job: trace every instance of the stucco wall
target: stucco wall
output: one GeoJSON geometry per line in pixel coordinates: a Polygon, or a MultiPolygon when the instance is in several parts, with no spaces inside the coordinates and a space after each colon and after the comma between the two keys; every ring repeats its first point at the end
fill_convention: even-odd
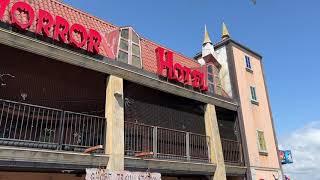
{"type": "Polygon", "coordinates": [[[279,168],[278,158],[277,153],[273,130],[272,123],[268,101],[267,94],[265,90],[264,79],[262,70],[261,61],[255,56],[250,53],[240,49],[239,47],[234,46],[232,48],[234,56],[236,72],[237,77],[241,103],[242,110],[244,121],[245,131],[245,135],[247,140],[249,155],[250,162],[250,166],[254,167],[279,168]],[[268,155],[260,155],[259,152],[256,131],[261,130],[264,132],[268,155]],[[255,86],[259,105],[252,104],[250,100],[251,100],[250,86],[255,86]],[[253,73],[247,71],[245,64],[245,55],[250,56],[253,73]]]}
{"type": "Polygon", "coordinates": [[[226,46],[223,46],[215,51],[217,55],[217,60],[221,65],[221,69],[219,75],[221,83],[223,90],[227,93],[229,97],[233,97],[232,93],[232,89],[230,79],[229,68],[228,63],[229,63],[228,61],[226,49],[226,46]]]}

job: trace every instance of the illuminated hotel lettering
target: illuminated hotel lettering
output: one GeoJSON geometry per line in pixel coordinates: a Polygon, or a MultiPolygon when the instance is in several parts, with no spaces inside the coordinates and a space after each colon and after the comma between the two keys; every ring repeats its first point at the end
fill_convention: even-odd
{"type": "Polygon", "coordinates": [[[170,80],[172,80],[185,84],[189,85],[197,89],[199,89],[203,91],[207,91],[208,89],[206,81],[206,77],[204,73],[198,70],[192,70],[192,69],[182,65],[178,63],[174,63],[173,60],[173,53],[170,51],[165,51],[163,48],[159,47],[154,51],[156,51],[157,67],[157,73],[159,76],[166,77],[170,80]]]}
{"type": "MultiPolygon", "coordinates": [[[[48,12],[44,10],[39,9],[37,13],[37,21],[35,33],[44,35],[44,36],[53,38],[55,40],[60,41],[64,43],[68,43],[77,48],[82,48],[87,44],[87,51],[94,53],[99,53],[99,47],[102,39],[100,33],[93,29],[88,30],[80,24],[74,24],[70,25],[68,21],[62,17],[58,16],[54,17],[48,12]],[[50,32],[53,28],[53,33],[50,32]]],[[[27,30],[35,21],[35,12],[33,8],[28,4],[24,2],[17,2],[11,7],[10,12],[11,20],[11,24],[23,30],[27,30]],[[23,12],[27,18],[17,18],[17,12],[23,12]]],[[[0,0],[0,20],[3,20],[4,13],[10,2],[10,0],[0,0]]]]}

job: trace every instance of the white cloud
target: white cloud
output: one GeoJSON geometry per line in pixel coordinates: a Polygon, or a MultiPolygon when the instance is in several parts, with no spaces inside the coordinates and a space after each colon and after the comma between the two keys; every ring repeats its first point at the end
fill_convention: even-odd
{"type": "Polygon", "coordinates": [[[320,180],[320,121],[318,122],[313,122],[292,133],[289,136],[280,138],[280,149],[285,150],[291,150],[294,163],[293,164],[283,165],[283,169],[285,174],[289,175],[293,180],[320,180]]]}

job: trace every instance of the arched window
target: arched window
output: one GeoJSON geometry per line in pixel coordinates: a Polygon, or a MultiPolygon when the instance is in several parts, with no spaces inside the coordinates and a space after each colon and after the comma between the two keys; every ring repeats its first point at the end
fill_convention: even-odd
{"type": "Polygon", "coordinates": [[[141,50],[140,39],[139,35],[130,27],[125,27],[120,29],[120,35],[118,53],[118,60],[125,63],[132,65],[139,68],[143,68],[142,67],[141,50]]]}

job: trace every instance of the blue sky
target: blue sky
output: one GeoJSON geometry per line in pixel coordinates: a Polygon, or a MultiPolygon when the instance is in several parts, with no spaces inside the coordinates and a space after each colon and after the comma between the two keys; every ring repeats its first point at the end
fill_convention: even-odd
{"type": "Polygon", "coordinates": [[[164,0],[160,1],[144,0],[135,1],[101,0],[80,1],[76,0],[65,0],[65,2],[119,26],[131,25],[143,36],[191,57],[200,51],[203,35],[203,28],[206,23],[212,39],[216,42],[220,39],[221,29],[221,24],[224,20],[227,25],[231,34],[232,38],[242,43],[263,55],[267,80],[278,137],[283,138],[308,123],[320,120],[320,112],[318,104],[320,100],[319,91],[320,84],[318,78],[318,67],[320,63],[318,55],[319,50],[320,32],[320,1],[310,0],[303,1],[281,0],[257,0],[257,4],[253,5],[250,0],[194,0],[182,1],[164,0]]]}

